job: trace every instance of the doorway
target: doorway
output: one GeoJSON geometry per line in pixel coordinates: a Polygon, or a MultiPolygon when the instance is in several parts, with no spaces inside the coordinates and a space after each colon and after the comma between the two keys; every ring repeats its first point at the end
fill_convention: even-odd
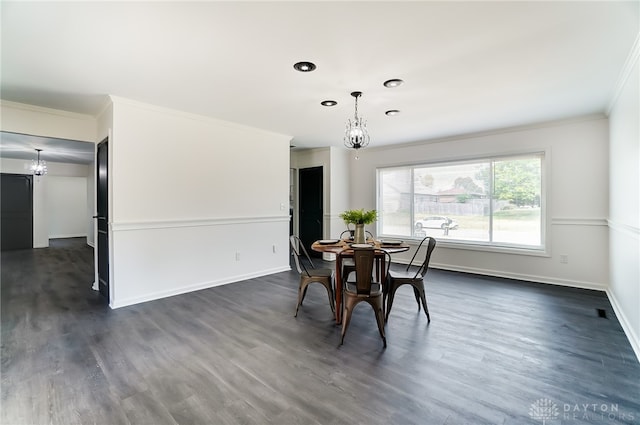
{"type": "Polygon", "coordinates": [[[98,288],[101,295],[105,297],[108,302],[110,302],[109,280],[109,260],[108,205],[108,137],[98,144],[96,154],[96,207],[97,231],[97,268],[98,288]]]}
{"type": "Polygon", "coordinates": [[[29,249],[33,248],[33,175],[12,174],[2,173],[0,176],[0,197],[0,220],[1,224],[0,233],[1,237],[0,246],[0,250],[4,251],[8,250],[29,249]]]}
{"type": "Polygon", "coordinates": [[[323,167],[313,167],[299,170],[299,236],[302,242],[309,254],[319,257],[322,253],[317,253],[311,249],[312,242],[323,238],[323,167]]]}

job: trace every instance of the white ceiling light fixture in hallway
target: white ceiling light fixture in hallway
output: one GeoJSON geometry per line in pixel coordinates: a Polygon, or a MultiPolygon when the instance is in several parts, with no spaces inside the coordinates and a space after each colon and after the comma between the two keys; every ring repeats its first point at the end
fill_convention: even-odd
{"type": "Polygon", "coordinates": [[[45,161],[40,159],[40,153],[43,149],[35,149],[37,152],[37,159],[32,161],[31,167],[30,168],[33,174],[37,176],[41,176],[47,173],[47,166],[45,161]]]}

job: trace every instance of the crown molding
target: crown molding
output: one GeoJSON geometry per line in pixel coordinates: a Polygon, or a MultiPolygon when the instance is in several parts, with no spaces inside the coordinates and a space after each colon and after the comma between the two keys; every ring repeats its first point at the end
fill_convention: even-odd
{"type": "Polygon", "coordinates": [[[0,99],[0,105],[4,107],[26,111],[33,112],[42,113],[52,115],[60,116],[68,118],[90,121],[94,121],[96,120],[95,116],[56,109],[21,103],[4,100],[0,99]]]}
{"type": "Polygon", "coordinates": [[[113,106],[113,102],[110,96],[106,96],[105,100],[102,107],[101,107],[99,111],[96,115],[96,119],[100,120],[102,116],[113,106]]]}
{"type": "Polygon", "coordinates": [[[619,75],[614,88],[613,94],[606,110],[606,114],[608,117],[616,104],[625,86],[631,75],[631,71],[637,62],[640,55],[640,33],[638,33],[624,65],[619,75]]]}
{"type": "Polygon", "coordinates": [[[607,119],[607,116],[602,113],[596,113],[592,114],[582,115],[574,117],[548,121],[543,121],[535,123],[476,132],[467,133],[444,137],[411,142],[406,143],[368,147],[362,150],[364,154],[367,151],[391,150],[408,148],[416,146],[457,141],[511,133],[562,126],[578,123],[592,121],[607,119]]]}

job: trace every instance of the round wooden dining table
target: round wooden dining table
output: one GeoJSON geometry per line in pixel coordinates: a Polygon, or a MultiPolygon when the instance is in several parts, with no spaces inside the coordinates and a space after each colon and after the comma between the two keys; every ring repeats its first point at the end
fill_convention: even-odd
{"type": "MultiPolygon", "coordinates": [[[[328,240],[316,241],[312,244],[311,249],[317,252],[336,254],[335,289],[335,312],[336,322],[340,325],[342,317],[342,262],[343,258],[353,258],[353,250],[350,245],[354,242],[350,240],[335,240],[328,240]]],[[[375,256],[378,261],[379,268],[377,276],[381,276],[385,273],[382,269],[384,263],[385,251],[391,254],[408,251],[410,247],[407,243],[401,242],[383,243],[385,240],[373,240],[371,239],[366,242],[372,245],[376,251],[375,256]]]]}

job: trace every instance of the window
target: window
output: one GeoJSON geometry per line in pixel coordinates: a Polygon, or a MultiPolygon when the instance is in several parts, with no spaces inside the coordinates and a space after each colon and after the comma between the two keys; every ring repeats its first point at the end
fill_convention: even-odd
{"type": "Polygon", "coordinates": [[[478,159],[468,161],[428,164],[378,169],[378,235],[411,238],[434,237],[457,243],[542,250],[544,238],[543,230],[542,174],[544,153],[517,156],[478,159]]]}

